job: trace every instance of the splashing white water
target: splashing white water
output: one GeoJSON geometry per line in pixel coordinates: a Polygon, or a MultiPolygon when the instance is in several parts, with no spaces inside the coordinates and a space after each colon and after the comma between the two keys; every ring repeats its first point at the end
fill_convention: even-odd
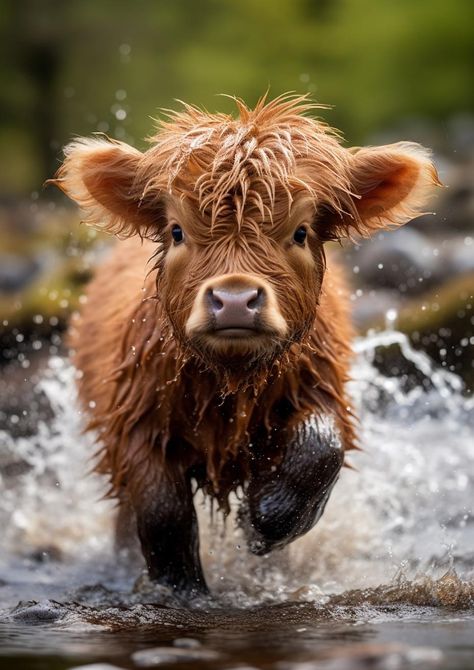
{"type": "Polygon", "coordinates": [[[108,519],[113,505],[101,499],[104,493],[104,486],[98,477],[90,473],[93,455],[96,449],[93,436],[81,433],[83,423],[77,402],[74,381],[75,371],[67,361],[58,357],[52,357],[36,391],[46,395],[53,411],[52,421],[40,420],[34,437],[13,437],[5,431],[0,431],[0,448],[4,455],[9,453],[25,464],[22,474],[11,479],[0,476],[0,483],[3,492],[0,507],[0,523],[4,529],[2,559],[8,558],[8,554],[27,552],[39,548],[56,548],[66,555],[73,553],[83,555],[91,551],[105,549],[110,542],[110,523],[108,519]]]}
{"type": "MultiPolygon", "coordinates": [[[[404,334],[386,331],[357,341],[351,390],[360,418],[360,442],[364,450],[350,459],[357,470],[344,469],[321,521],[312,531],[285,550],[261,559],[250,555],[232,517],[224,524],[218,520],[211,524],[208,506],[198,499],[203,562],[212,589],[240,603],[256,603],[268,598],[312,598],[323,601],[327,594],[388,583],[399,573],[433,575],[454,565],[459,575],[471,580],[474,566],[474,410],[473,401],[462,396],[462,384],[456,376],[436,368],[426,354],[412,350],[404,334]],[[392,377],[381,374],[374,365],[375,350],[394,346],[424,381],[405,391],[404,376],[392,377]]],[[[82,418],[75,402],[74,371],[66,361],[53,357],[38,389],[48,396],[55,417],[48,423],[40,422],[35,437],[13,439],[8,433],[0,433],[0,451],[13,453],[29,466],[20,474],[0,482],[4,491],[0,502],[0,522],[4,530],[0,569],[8,570],[17,557],[45,547],[55,547],[75,566],[87,563],[86,581],[91,582],[90,564],[110,563],[112,556],[113,502],[100,500],[105,485],[98,477],[87,474],[94,449],[92,437],[81,434],[82,418]]]]}

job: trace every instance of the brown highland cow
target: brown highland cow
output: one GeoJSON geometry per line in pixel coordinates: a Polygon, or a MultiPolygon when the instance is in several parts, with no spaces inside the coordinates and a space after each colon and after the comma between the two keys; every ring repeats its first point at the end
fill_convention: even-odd
{"type": "Polygon", "coordinates": [[[118,498],[123,518],[133,512],[151,579],[188,594],[207,591],[200,562],[198,530],[192,494],[200,487],[227,512],[229,493],[241,488],[240,521],[252,552],[263,555],[307,532],[319,520],[344,460],[344,453],[355,447],[354,420],[344,388],[348,375],[351,335],[345,288],[338,268],[326,264],[324,243],[402,224],[419,213],[437,176],[427,151],[413,143],[347,150],[332,129],[307,115],[316,107],[305,98],[287,95],[267,103],[263,98],[252,111],[237,99],[238,117],[207,113],[190,105],[161,123],[146,153],[110,139],[79,139],[69,144],[55,183],[84,210],[87,222],[128,240],[117,245],[88,288],[88,301],[71,327],[70,338],[78,371],[80,399],[90,416],[89,428],[97,430],[101,446],[97,470],[110,478],[112,495],[118,498]]]}

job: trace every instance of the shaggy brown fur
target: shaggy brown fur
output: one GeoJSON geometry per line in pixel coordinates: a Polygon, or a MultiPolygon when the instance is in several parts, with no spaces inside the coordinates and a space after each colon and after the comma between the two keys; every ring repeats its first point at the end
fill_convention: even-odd
{"type": "Polygon", "coordinates": [[[270,460],[279,461],[285,442],[272,435],[289,435],[296,425],[311,416],[334,416],[345,451],[355,447],[353,416],[344,389],[348,372],[351,334],[343,280],[331,261],[326,269],[323,242],[359,234],[366,235],[384,226],[401,224],[420,212],[430,186],[438,181],[427,152],[416,144],[404,143],[349,151],[341,145],[337,133],[308,115],[316,107],[304,97],[284,96],[267,103],[263,98],[252,111],[237,99],[238,117],[207,113],[188,105],[161,123],[145,154],[110,139],[76,140],[66,150],[66,158],[55,183],[83,208],[88,223],[131,240],[118,244],[89,287],[88,301],[70,329],[75,364],[82,375],[79,381],[80,398],[102,443],[98,470],[111,478],[111,495],[137,500],[150,484],[166,474],[169,462],[193,473],[199,484],[227,510],[228,494],[247,481],[252,453],[268,451],[270,460]],[[289,334],[236,345],[186,335],[186,325],[203,282],[232,273],[260,276],[274,293],[289,334]],[[186,244],[174,245],[169,232],[172,220],[185,230],[186,244]],[[293,242],[294,230],[303,225],[309,234],[304,247],[293,242]]]}

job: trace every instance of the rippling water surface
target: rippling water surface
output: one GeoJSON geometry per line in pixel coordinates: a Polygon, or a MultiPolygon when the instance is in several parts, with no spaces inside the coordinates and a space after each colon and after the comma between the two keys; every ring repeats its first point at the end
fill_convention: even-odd
{"type": "Polygon", "coordinates": [[[412,350],[401,333],[387,332],[358,341],[351,390],[359,411],[363,451],[350,456],[353,469],[345,468],[321,521],[314,530],[283,551],[262,559],[249,555],[232,519],[211,521],[205,502],[200,500],[202,558],[214,598],[188,607],[163,590],[154,588],[140,575],[140,566],[132,568],[112,549],[113,503],[102,500],[103,481],[87,473],[93,448],[91,437],[81,435],[81,417],[74,400],[73,370],[62,358],[52,358],[36,392],[51,409],[31,436],[20,436],[13,416],[10,430],[0,432],[0,521],[2,537],[0,552],[0,668],[60,669],[96,663],[117,667],[254,668],[293,670],[364,668],[474,668],[474,404],[463,395],[459,378],[433,367],[426,355],[412,350]],[[375,368],[374,355],[388,347],[398,352],[400,375],[388,377],[375,368]]]}

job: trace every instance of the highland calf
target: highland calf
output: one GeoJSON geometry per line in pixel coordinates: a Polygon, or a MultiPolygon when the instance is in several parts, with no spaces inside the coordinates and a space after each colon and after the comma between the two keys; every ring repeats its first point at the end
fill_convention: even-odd
{"type": "Polygon", "coordinates": [[[75,365],[81,373],[78,392],[102,444],[97,470],[107,476],[123,511],[132,510],[151,579],[186,593],[206,592],[192,492],[200,487],[226,511],[230,492],[242,488],[240,520],[252,552],[263,555],[307,532],[320,518],[347,452],[355,446],[354,419],[343,387],[347,379],[351,336],[344,285],[338,269],[325,261],[325,242],[370,233],[386,226],[402,224],[418,213],[437,177],[427,151],[413,143],[349,150],[342,146],[335,131],[307,115],[315,108],[306,98],[286,95],[267,103],[263,98],[252,111],[237,99],[238,117],[206,113],[190,105],[161,123],[149,149],[143,153],[125,144],[106,139],[82,139],[69,144],[55,183],[84,209],[87,222],[123,238],[89,286],[87,303],[70,329],[75,365]]]}

